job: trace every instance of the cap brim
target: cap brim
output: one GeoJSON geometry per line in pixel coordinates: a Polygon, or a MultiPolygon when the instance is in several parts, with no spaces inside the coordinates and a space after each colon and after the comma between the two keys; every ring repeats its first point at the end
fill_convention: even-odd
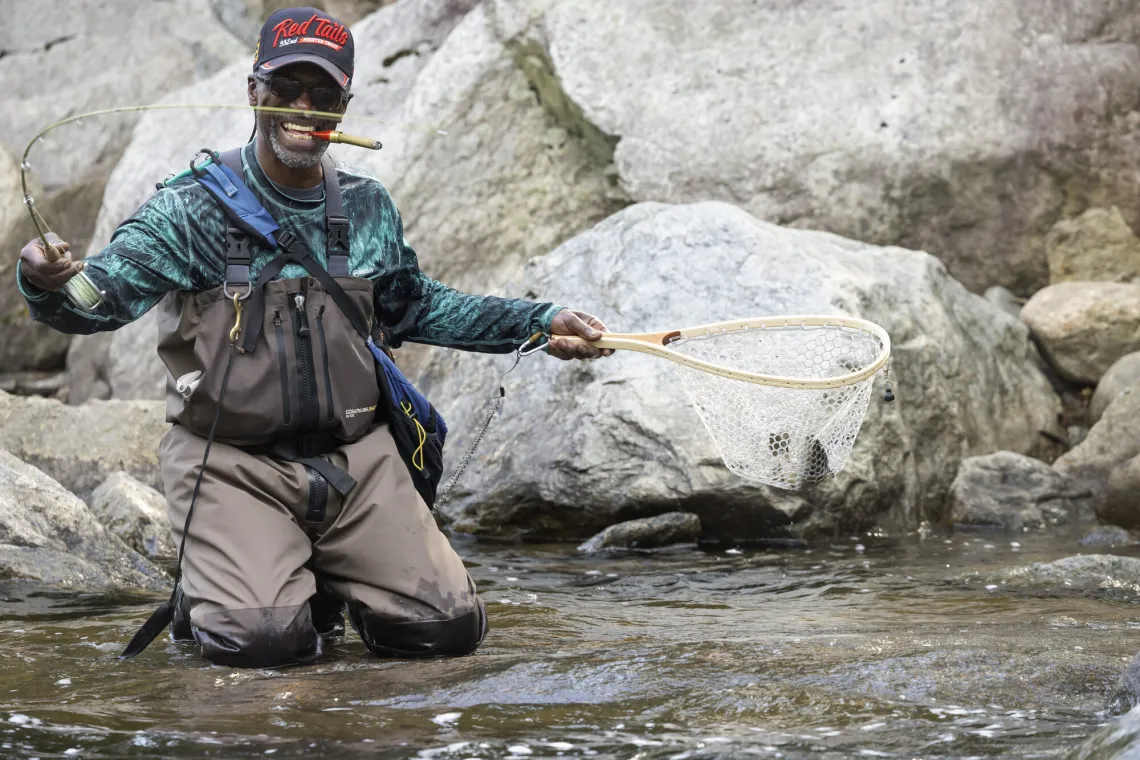
{"type": "Polygon", "coordinates": [[[277,57],[263,62],[258,67],[259,72],[268,73],[296,63],[309,63],[317,65],[328,73],[343,89],[347,91],[351,77],[334,64],[325,58],[305,53],[295,53],[277,57]]]}

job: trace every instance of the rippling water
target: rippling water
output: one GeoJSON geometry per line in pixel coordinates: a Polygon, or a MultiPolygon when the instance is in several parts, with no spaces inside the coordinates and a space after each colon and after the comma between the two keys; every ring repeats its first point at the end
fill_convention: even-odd
{"type": "Polygon", "coordinates": [[[599,558],[579,557],[570,546],[460,546],[487,602],[493,629],[477,655],[453,661],[377,661],[352,634],[318,665],[277,671],[243,671],[207,665],[188,646],[157,642],[137,660],[121,664],[114,657],[159,599],[62,592],[9,583],[0,586],[0,757],[383,757],[387,758],[580,757],[692,758],[745,756],[797,758],[884,757],[1062,757],[1107,719],[1102,711],[1107,691],[1140,645],[1140,609],[1131,595],[1116,591],[1081,597],[1061,590],[1020,591],[955,580],[968,571],[1010,567],[1079,553],[1075,536],[960,535],[891,540],[863,536],[805,550],[705,549],[599,558]]]}

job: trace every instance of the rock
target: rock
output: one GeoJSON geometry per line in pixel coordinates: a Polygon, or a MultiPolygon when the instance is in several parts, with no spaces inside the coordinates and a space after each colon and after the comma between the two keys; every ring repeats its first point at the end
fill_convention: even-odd
{"type": "Polygon", "coordinates": [[[1098,526],[1090,531],[1077,542],[1082,546],[1125,546],[1137,544],[1136,540],[1128,530],[1115,526],[1098,526]]]}
{"type": "MultiPolygon", "coordinates": [[[[103,400],[111,398],[110,367],[110,349],[113,339],[117,333],[121,333],[134,327],[134,322],[114,332],[103,332],[88,336],[75,336],[70,345],[67,356],[67,366],[69,395],[67,400],[71,404],[78,405],[90,400],[103,400]]],[[[162,363],[158,361],[156,352],[155,361],[151,362],[145,359],[139,362],[139,373],[145,373],[156,370],[164,370],[162,363]]]]}
{"type": "Polygon", "coordinates": [[[1025,296],[1048,283],[1044,238],[1055,222],[1091,206],[1120,206],[1134,225],[1140,212],[1134,201],[1137,133],[1134,35],[1140,9],[1134,5],[1058,0],[1045,17],[1037,0],[997,0],[964,17],[902,0],[866,4],[832,0],[804,6],[736,0],[695,3],[685,0],[496,0],[490,5],[501,27],[509,27],[524,40],[539,40],[568,99],[580,107],[583,119],[616,142],[615,166],[622,185],[633,199],[680,203],[703,199],[733,202],[765,220],[837,233],[851,238],[937,252],[957,279],[976,292],[997,283],[1025,296]]]}
{"type": "Polygon", "coordinates": [[[22,462],[0,448],[0,579],[24,579],[85,588],[120,586],[162,589],[168,581],[162,572],[101,526],[82,501],[35,467],[22,462]]]}
{"type": "Polygon", "coordinates": [[[0,391],[17,395],[35,395],[64,400],[68,394],[68,375],[64,372],[20,371],[22,372],[0,373],[0,391]]]}
{"type": "Polygon", "coordinates": [[[136,321],[111,333],[108,355],[108,374],[111,397],[119,399],[143,399],[160,400],[165,399],[166,386],[168,374],[157,353],[158,337],[158,310],[152,310],[136,321]]]}
{"type": "Polygon", "coordinates": [[[149,557],[174,558],[177,554],[177,549],[166,514],[165,500],[159,492],[139,482],[122,470],[114,473],[94,491],[90,509],[104,527],[138,552],[149,557]]]}
{"type": "Polygon", "coordinates": [[[984,298],[992,303],[999,308],[1013,316],[1019,318],[1021,309],[1024,303],[1024,299],[1020,299],[1007,289],[1001,286],[993,286],[985,290],[984,298]]]}
{"type": "Polygon", "coordinates": [[[46,399],[14,396],[0,392],[0,446],[27,463],[36,466],[85,501],[89,501],[95,489],[116,471],[123,470],[147,485],[157,489],[162,487],[157,455],[159,440],[169,427],[165,421],[165,407],[161,402],[123,401],[92,402],[77,407],[46,399]]]}
{"type": "MultiPolygon", "coordinates": [[[[154,102],[159,96],[217,71],[225,63],[248,54],[248,49],[221,25],[206,0],[137,3],[132,0],[107,0],[77,4],[71,0],[43,0],[33,3],[13,3],[0,36],[0,85],[17,108],[0,109],[0,145],[17,158],[38,131],[65,117],[87,111],[154,102]]],[[[129,143],[137,112],[96,117],[59,127],[32,150],[28,160],[40,189],[35,192],[38,208],[56,233],[72,244],[73,254],[81,257],[91,236],[109,174],[129,143]]],[[[5,256],[0,264],[0,323],[18,322],[18,330],[5,330],[5,340],[0,346],[0,365],[9,370],[62,368],[70,338],[33,323],[24,314],[24,304],[15,287],[15,256],[5,256]]],[[[34,228],[24,223],[13,232],[0,235],[13,254],[34,236],[34,228]]],[[[11,171],[0,166],[0,188],[6,204],[19,201],[21,194],[5,190],[11,171]]],[[[194,146],[200,142],[204,133],[195,136],[194,146]]]]}
{"type": "Polygon", "coordinates": [[[1140,454],[1140,384],[1123,390],[1105,410],[1100,419],[1090,430],[1083,441],[1054,462],[1054,466],[1058,471],[1072,476],[1103,490],[1113,469],[1140,454]]]}
{"type": "Polygon", "coordinates": [[[1125,355],[1112,364],[1097,383],[1096,388],[1089,405],[1088,414],[1089,422],[1094,423],[1099,420],[1107,406],[1123,391],[1127,388],[1140,383],[1140,350],[1125,355]]]}
{"type": "Polygon", "coordinates": [[[1099,282],[1065,282],[1047,287],[1033,295],[1021,310],[1021,317],[1031,329],[1046,357],[1062,376],[1072,381],[1095,384],[1118,359],[1131,352],[1140,350],[1140,285],[1134,284],[1099,282]]]}
{"type": "MultiPolygon", "coordinates": [[[[270,14],[279,9],[298,6],[297,0],[209,0],[215,13],[226,28],[231,30],[239,39],[248,41],[251,46],[255,44],[261,27],[270,14]]],[[[306,4],[323,10],[344,23],[351,25],[382,7],[393,3],[397,0],[312,0],[306,4]]]]}
{"type": "Polygon", "coordinates": [[[1092,489],[1081,485],[1039,460],[1008,451],[963,459],[948,495],[949,517],[956,526],[973,526],[1019,531],[1038,530],[1091,516],[1092,489]]]}
{"type": "Polygon", "coordinates": [[[1140,559],[1111,555],[1094,554],[1073,556],[1046,563],[1035,563],[1028,566],[1005,571],[1003,577],[1007,587],[1028,588],[1049,588],[1070,590],[1075,592],[1082,591],[1121,589],[1134,593],[1140,592],[1140,559]]]}
{"type": "Polygon", "coordinates": [[[1136,760],[1140,755],[1140,710],[1134,709],[1123,716],[1093,733],[1087,740],[1066,756],[1067,760],[1136,760]]]}
{"type": "Polygon", "coordinates": [[[578,551],[585,553],[596,553],[605,549],[651,549],[675,544],[695,542],[700,534],[701,527],[700,518],[694,514],[682,512],[672,512],[652,517],[633,520],[620,523],[608,527],[578,547],[578,551]]]}
{"type": "Polygon", "coordinates": [[[1129,460],[1114,467],[1110,472],[1104,499],[1097,507],[1097,513],[1102,521],[1128,529],[1140,529],[1140,454],[1129,460]]]}
{"type": "Polygon", "coordinates": [[[1140,704],[1140,652],[1132,660],[1120,677],[1107,701],[1106,710],[1110,715],[1120,715],[1127,712],[1140,704]]]}
{"type": "MultiPolygon", "coordinates": [[[[883,404],[880,379],[846,469],[835,478],[801,493],[767,488],[729,474],[680,385],[671,362],[628,352],[590,363],[565,363],[530,357],[505,380],[506,402],[444,511],[454,518],[453,529],[496,536],[587,536],[627,516],[677,508],[700,515],[705,538],[779,538],[880,524],[913,528],[921,519],[941,519],[946,493],[962,458],[1004,449],[1051,459],[1060,450],[1059,401],[1031,360],[1026,326],[954,281],[936,259],[922,252],[878,248],[823,233],[789,229],[759,221],[738,208],[716,202],[676,206],[647,203],[629,207],[533,263],[515,292],[578,307],[599,315],[613,331],[640,332],[760,315],[841,313],[871,319],[892,336],[896,403],[883,404]]],[[[416,379],[450,423],[448,464],[452,467],[486,413],[486,400],[510,362],[506,357],[441,351],[416,379]]]]}
{"type": "Polygon", "coordinates": [[[1050,272],[1050,283],[1069,281],[1112,281],[1125,282],[1140,279],[1140,238],[1136,237],[1118,208],[1114,206],[1109,209],[1091,208],[1077,218],[1058,221],[1046,236],[1046,248],[1050,272]]]}

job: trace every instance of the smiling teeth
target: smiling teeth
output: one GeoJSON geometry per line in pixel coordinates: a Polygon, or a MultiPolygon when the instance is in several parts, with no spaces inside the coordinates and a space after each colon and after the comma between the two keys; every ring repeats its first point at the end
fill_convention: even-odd
{"type": "Polygon", "coordinates": [[[312,140],[311,136],[305,133],[315,131],[315,127],[311,126],[305,126],[292,123],[283,123],[282,126],[286,131],[293,133],[295,138],[303,140],[312,140]]]}

